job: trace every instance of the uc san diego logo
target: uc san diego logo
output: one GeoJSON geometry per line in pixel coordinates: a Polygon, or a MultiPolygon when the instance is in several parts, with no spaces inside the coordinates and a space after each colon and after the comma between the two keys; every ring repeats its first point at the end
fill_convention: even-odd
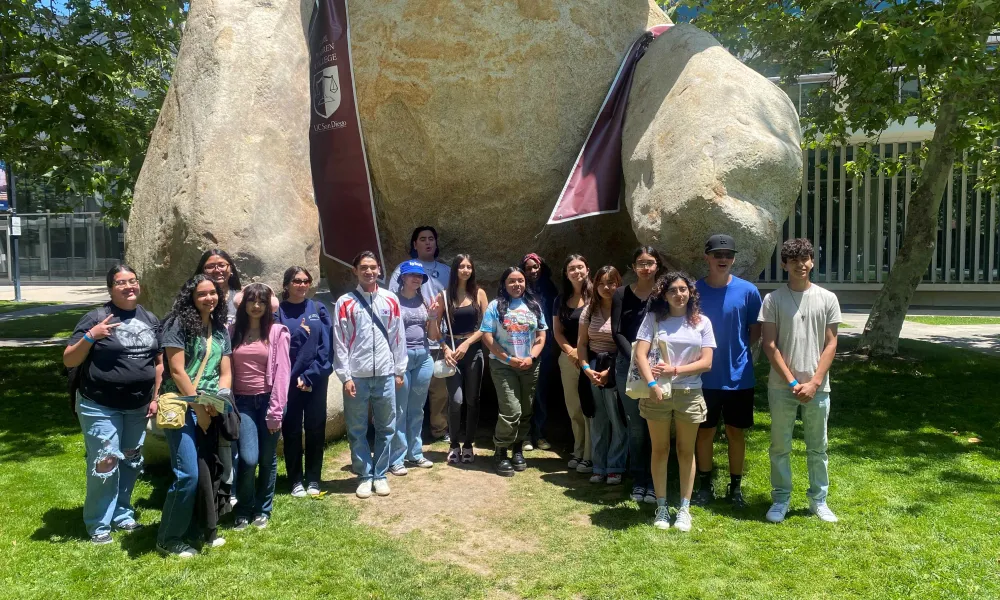
{"type": "Polygon", "coordinates": [[[313,84],[314,109],[321,118],[328,118],[336,112],[341,103],[341,92],[338,66],[334,65],[323,69],[315,74],[313,84]]]}

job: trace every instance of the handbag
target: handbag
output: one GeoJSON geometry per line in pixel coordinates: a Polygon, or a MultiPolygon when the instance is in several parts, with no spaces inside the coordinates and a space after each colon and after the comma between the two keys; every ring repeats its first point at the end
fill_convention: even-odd
{"type": "MultiPolygon", "coordinates": [[[[626,395],[634,399],[646,399],[650,397],[650,388],[639,371],[636,360],[636,354],[637,342],[633,342],[631,349],[631,359],[626,381],[626,395]]],[[[668,356],[666,342],[657,338],[657,345],[651,345],[648,356],[648,361],[651,366],[661,362],[663,357],[668,356]]],[[[661,374],[656,383],[663,393],[663,398],[669,398],[671,394],[671,376],[667,374],[661,374]]]]}
{"type": "MultiPolygon", "coordinates": [[[[434,362],[433,369],[433,377],[441,379],[451,377],[457,373],[457,367],[449,364],[444,358],[439,358],[434,362]]],[[[448,306],[447,291],[442,289],[444,307],[449,335],[451,339],[451,345],[453,352],[455,349],[455,344],[448,306]]]]}
{"type": "MultiPolygon", "coordinates": [[[[181,399],[180,395],[174,392],[168,392],[159,396],[157,406],[156,425],[161,429],[179,429],[185,425],[188,402],[181,399]]],[[[209,324],[208,336],[206,346],[205,354],[195,378],[192,382],[196,392],[198,385],[206,367],[212,348],[212,331],[211,324],[209,324]]]]}

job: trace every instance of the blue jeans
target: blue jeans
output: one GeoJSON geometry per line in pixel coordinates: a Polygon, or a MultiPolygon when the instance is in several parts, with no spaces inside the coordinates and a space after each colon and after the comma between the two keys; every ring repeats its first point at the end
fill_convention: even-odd
{"type": "Polygon", "coordinates": [[[613,387],[601,388],[590,383],[595,407],[595,413],[591,425],[593,473],[599,475],[623,473],[627,454],[627,431],[618,407],[617,389],[613,387]]]}
{"type": "Polygon", "coordinates": [[[415,461],[423,458],[421,437],[424,414],[424,403],[427,396],[433,373],[433,361],[428,350],[423,348],[407,350],[407,370],[404,375],[404,385],[395,389],[395,417],[396,429],[391,442],[390,465],[402,465],[405,459],[415,461]]]}
{"type": "Polygon", "coordinates": [[[789,503],[792,487],[792,475],[790,457],[797,410],[801,407],[804,436],[807,454],[807,466],[810,485],[806,495],[810,501],[825,503],[829,486],[827,447],[827,422],[830,410],[830,392],[817,392],[812,400],[807,403],[800,403],[788,389],[768,389],[768,398],[772,422],[771,427],[771,439],[769,451],[771,468],[772,502],[789,503]]]}
{"type": "Polygon", "coordinates": [[[651,451],[651,444],[647,422],[640,414],[638,400],[629,397],[625,392],[628,371],[630,366],[630,357],[624,357],[619,353],[616,358],[616,382],[617,390],[623,406],[628,427],[628,453],[629,471],[633,481],[633,486],[652,488],[653,484],[650,467],[651,451]]]}
{"type": "Polygon", "coordinates": [[[175,478],[167,492],[156,543],[165,547],[181,542],[191,523],[195,504],[198,479],[198,455],[196,441],[196,417],[193,409],[188,408],[184,426],[179,429],[163,429],[168,446],[171,464],[175,478]]]}
{"type": "Polygon", "coordinates": [[[280,429],[272,434],[267,428],[266,417],[270,400],[270,393],[249,396],[239,395],[235,397],[236,407],[240,414],[240,434],[238,442],[238,464],[236,517],[249,519],[258,515],[270,516],[272,511],[277,469],[277,445],[280,434],[280,429]],[[255,471],[259,464],[260,469],[259,476],[255,479],[255,471]]]}
{"type": "Polygon", "coordinates": [[[110,532],[112,523],[120,525],[134,521],[134,510],[131,504],[131,497],[135,483],[143,467],[142,446],[145,438],[147,419],[147,406],[129,410],[123,410],[106,407],[90,400],[78,393],[76,405],[77,414],[83,431],[87,460],[87,486],[83,514],[85,525],[90,536],[110,532]]]}
{"type": "Polygon", "coordinates": [[[352,469],[362,480],[377,479],[385,479],[390,463],[390,452],[391,442],[395,429],[395,382],[393,376],[377,376],[373,377],[352,379],[357,390],[354,398],[344,395],[344,411],[352,459],[352,469]],[[369,406],[374,418],[374,455],[367,439],[369,406]]]}

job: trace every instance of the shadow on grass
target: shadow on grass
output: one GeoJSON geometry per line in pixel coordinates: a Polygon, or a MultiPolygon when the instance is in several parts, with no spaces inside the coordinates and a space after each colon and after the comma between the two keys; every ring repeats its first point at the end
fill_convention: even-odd
{"type": "Polygon", "coordinates": [[[54,456],[64,453],[66,436],[80,433],[80,428],[69,406],[67,387],[62,365],[62,347],[30,348],[0,347],[0,388],[3,392],[0,402],[0,462],[21,462],[34,458],[54,456]]]}
{"type": "Polygon", "coordinates": [[[46,541],[52,543],[76,542],[82,540],[90,540],[83,519],[83,505],[71,508],[51,508],[42,515],[42,525],[31,535],[31,539],[37,541],[46,541]]]}

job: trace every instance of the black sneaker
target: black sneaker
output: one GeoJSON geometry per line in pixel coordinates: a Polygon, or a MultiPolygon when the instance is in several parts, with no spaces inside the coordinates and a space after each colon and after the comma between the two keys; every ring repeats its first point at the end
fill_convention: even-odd
{"type": "Polygon", "coordinates": [[[514,471],[525,471],[527,464],[525,460],[521,451],[514,451],[511,461],[514,471]]]}
{"type": "Polygon", "coordinates": [[[507,448],[496,449],[495,458],[497,474],[504,477],[512,477],[515,473],[514,468],[507,456],[507,448]]]}
{"type": "Polygon", "coordinates": [[[92,544],[97,545],[102,545],[111,543],[113,540],[109,533],[99,533],[91,536],[90,540],[92,544]]]}
{"type": "Polygon", "coordinates": [[[118,530],[128,532],[133,532],[139,530],[143,528],[142,524],[134,520],[119,524],[114,526],[118,530]]]}
{"type": "Polygon", "coordinates": [[[691,503],[697,506],[706,506],[712,502],[715,498],[714,489],[714,485],[709,482],[706,486],[704,483],[692,497],[691,503]]]}
{"type": "Polygon", "coordinates": [[[731,504],[734,509],[741,510],[747,508],[748,504],[744,498],[740,487],[729,484],[727,488],[726,500],[731,504]]]}

